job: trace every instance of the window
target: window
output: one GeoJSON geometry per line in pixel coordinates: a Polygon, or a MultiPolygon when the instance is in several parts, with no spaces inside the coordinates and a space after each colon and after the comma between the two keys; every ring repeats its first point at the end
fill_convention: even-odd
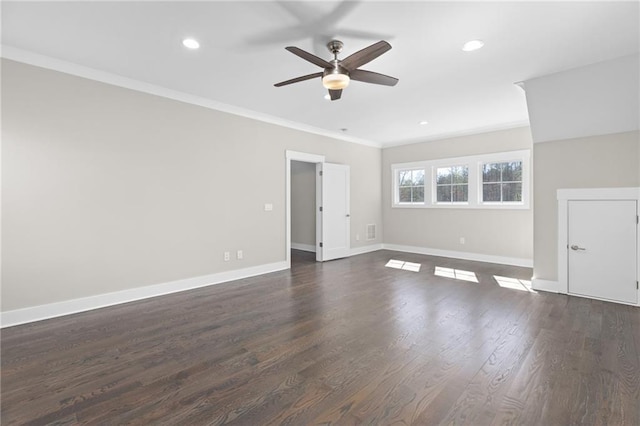
{"type": "Polygon", "coordinates": [[[523,201],[522,194],[523,187],[522,182],[522,161],[512,161],[508,162],[484,163],[482,169],[482,202],[487,203],[520,203],[523,201]]]}
{"type": "Polygon", "coordinates": [[[452,166],[448,167],[436,167],[436,199],[437,203],[453,203],[468,202],[468,166],[452,166]]]}
{"type": "Polygon", "coordinates": [[[425,178],[424,180],[425,172],[423,168],[418,170],[398,170],[398,203],[424,203],[424,186],[425,178]]]}
{"type": "Polygon", "coordinates": [[[391,165],[392,187],[392,207],[403,208],[464,208],[487,209],[528,209],[530,189],[530,150],[521,150],[461,157],[412,162],[391,165]]]}

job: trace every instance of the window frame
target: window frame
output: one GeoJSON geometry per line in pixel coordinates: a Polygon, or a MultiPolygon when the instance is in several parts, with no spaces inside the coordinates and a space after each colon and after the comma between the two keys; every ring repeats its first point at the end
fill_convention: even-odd
{"type": "Polygon", "coordinates": [[[531,185],[531,152],[529,148],[524,150],[510,151],[451,158],[391,164],[392,185],[392,195],[391,200],[392,208],[410,208],[497,209],[525,210],[530,209],[531,185]],[[482,198],[482,168],[484,164],[522,161],[522,202],[484,202],[482,198]],[[468,202],[437,202],[437,185],[436,174],[437,168],[460,166],[468,166],[468,202]],[[399,184],[398,180],[399,172],[403,170],[415,170],[423,169],[425,173],[424,196],[424,202],[410,203],[399,203],[399,184]]]}
{"type": "MultiPolygon", "coordinates": [[[[469,178],[470,169],[469,164],[465,163],[465,164],[437,165],[431,167],[433,185],[432,186],[432,204],[439,205],[452,206],[469,204],[470,179],[469,178]],[[438,184],[437,179],[437,170],[445,168],[452,168],[455,167],[467,167],[467,201],[437,201],[438,191],[438,186],[445,186],[438,184]]],[[[447,186],[462,185],[464,184],[454,184],[453,182],[450,184],[444,184],[447,186]]]]}
{"type": "MultiPolygon", "coordinates": [[[[397,168],[393,170],[394,192],[394,205],[406,207],[415,206],[420,206],[424,204],[424,201],[420,202],[400,202],[400,185],[399,178],[400,172],[413,171],[420,170],[424,172],[424,168],[419,166],[415,167],[409,167],[397,168]]],[[[423,199],[426,200],[426,188],[427,176],[425,173],[424,178],[423,188],[423,199]]],[[[411,188],[418,187],[415,185],[410,185],[411,188]]]]}
{"type": "MultiPolygon", "coordinates": [[[[478,203],[486,206],[493,205],[511,205],[518,206],[524,203],[525,181],[524,171],[525,171],[524,161],[518,158],[519,159],[514,159],[482,162],[479,166],[479,184],[478,203]],[[522,184],[522,198],[524,200],[520,202],[516,201],[484,201],[484,187],[485,183],[483,179],[483,169],[486,164],[500,164],[509,163],[512,162],[522,162],[521,181],[518,182],[522,184]]],[[[515,183],[519,181],[505,181],[501,180],[497,182],[488,182],[489,184],[493,183],[494,184],[515,183]]],[[[501,191],[501,199],[502,197],[502,189],[501,191]]]]}

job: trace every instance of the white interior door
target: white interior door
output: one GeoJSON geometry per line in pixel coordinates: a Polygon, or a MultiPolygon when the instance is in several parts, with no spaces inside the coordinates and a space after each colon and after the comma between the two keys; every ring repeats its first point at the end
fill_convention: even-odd
{"type": "Polygon", "coordinates": [[[325,163],[317,163],[316,170],[318,175],[316,193],[318,210],[317,216],[316,261],[323,261],[350,256],[350,169],[348,165],[325,163]]]}
{"type": "Polygon", "coordinates": [[[568,201],[568,292],[573,294],[634,304],[638,304],[637,273],[637,202],[633,200],[598,200],[594,201],[568,201]]]}

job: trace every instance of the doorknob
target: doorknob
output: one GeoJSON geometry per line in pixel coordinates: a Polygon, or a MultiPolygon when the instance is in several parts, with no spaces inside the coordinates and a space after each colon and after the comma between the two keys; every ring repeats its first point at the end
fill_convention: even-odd
{"type": "Polygon", "coordinates": [[[346,217],[350,217],[350,214],[346,214],[346,217]]]}
{"type": "Polygon", "coordinates": [[[575,251],[581,250],[583,251],[587,249],[583,248],[582,248],[577,245],[571,245],[571,247],[570,248],[575,251]]]}

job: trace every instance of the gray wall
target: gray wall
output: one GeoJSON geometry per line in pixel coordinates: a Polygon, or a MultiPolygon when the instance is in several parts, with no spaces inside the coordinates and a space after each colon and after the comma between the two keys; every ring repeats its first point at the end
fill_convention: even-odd
{"type": "Polygon", "coordinates": [[[640,186],[640,133],[636,131],[608,135],[587,137],[534,144],[534,203],[535,207],[534,226],[535,231],[534,246],[534,278],[553,281],[557,280],[557,189],[566,188],[596,188],[635,187],[640,186]]]}
{"type": "Polygon", "coordinates": [[[285,261],[285,153],[287,149],[324,155],[328,161],[351,165],[352,248],[382,241],[355,241],[356,233],[363,234],[367,223],[381,224],[381,150],[332,139],[6,60],[2,60],[2,311],[6,311],[281,261],[285,261]],[[244,260],[223,261],[223,251],[244,250],[244,260]],[[264,212],[264,203],[273,203],[273,212],[264,212]]]}
{"type": "Polygon", "coordinates": [[[296,161],[291,161],[291,236],[292,244],[302,244],[315,247],[316,239],[316,179],[315,164],[296,161]]]}
{"type": "Polygon", "coordinates": [[[532,210],[509,210],[422,208],[418,209],[400,208],[392,208],[392,179],[391,164],[527,149],[531,149],[532,143],[528,127],[513,129],[395,147],[383,149],[382,157],[383,167],[382,205],[383,215],[384,241],[386,243],[434,249],[475,253],[484,255],[501,256],[531,260],[533,256],[533,219],[532,210]],[[459,237],[465,237],[466,242],[465,246],[459,243],[459,237]]]}
{"type": "Polygon", "coordinates": [[[610,134],[639,130],[640,123],[640,56],[637,54],[597,63],[531,79],[525,82],[527,104],[534,143],[610,134]]]}

